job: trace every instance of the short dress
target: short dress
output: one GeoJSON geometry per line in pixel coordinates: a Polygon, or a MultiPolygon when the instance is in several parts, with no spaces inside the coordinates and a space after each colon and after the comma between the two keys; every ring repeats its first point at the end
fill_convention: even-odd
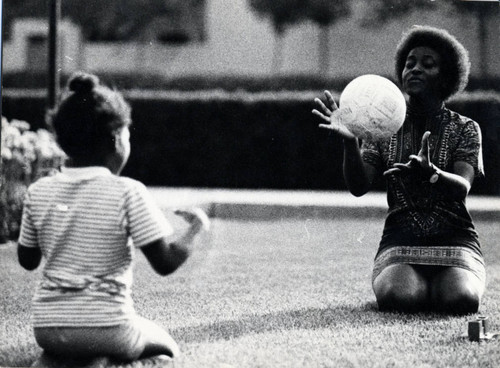
{"type": "MultiPolygon", "coordinates": [[[[375,257],[372,281],[376,278],[384,268],[392,264],[406,264],[459,267],[474,273],[484,284],[485,278],[485,267],[478,236],[464,200],[447,198],[442,187],[430,183],[427,177],[423,178],[416,173],[408,175],[391,174],[387,179],[387,199],[389,208],[378,250],[375,257]]],[[[392,167],[394,163],[405,163],[409,161],[409,155],[418,153],[424,131],[430,131],[429,143],[432,164],[445,171],[452,172],[454,163],[460,161],[468,163],[474,168],[476,177],[483,175],[481,144],[481,132],[479,126],[475,121],[450,110],[443,104],[439,109],[425,113],[417,113],[409,108],[402,128],[387,141],[377,142],[363,142],[361,146],[363,161],[375,167],[380,174],[392,167]]]]}

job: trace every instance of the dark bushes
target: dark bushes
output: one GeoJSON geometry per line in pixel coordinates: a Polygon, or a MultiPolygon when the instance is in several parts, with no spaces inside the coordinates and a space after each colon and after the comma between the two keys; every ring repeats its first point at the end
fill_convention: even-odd
{"type": "MultiPolygon", "coordinates": [[[[340,190],[345,189],[341,171],[342,159],[341,143],[338,138],[318,128],[319,121],[311,113],[313,106],[313,98],[322,94],[321,90],[312,92],[267,92],[255,93],[239,92],[231,93],[220,90],[208,90],[195,92],[181,92],[139,91],[124,93],[133,107],[132,154],[123,174],[142,181],[148,185],[199,187],[340,190]]],[[[476,181],[472,193],[500,195],[500,140],[500,96],[492,92],[476,92],[461,95],[448,103],[450,108],[477,121],[482,129],[486,179],[476,181]]],[[[3,98],[3,114],[9,118],[23,119],[32,123],[34,128],[41,126],[43,122],[45,95],[41,93],[35,94],[16,94],[6,91],[3,98]]],[[[383,189],[384,182],[379,182],[377,188],[383,189]]]]}
{"type": "MultiPolygon", "coordinates": [[[[113,86],[121,90],[129,90],[133,89],[193,91],[220,89],[226,91],[246,91],[250,92],[273,91],[321,91],[325,89],[340,91],[356,76],[332,77],[324,77],[317,75],[307,75],[251,76],[201,76],[193,75],[170,78],[162,75],[129,73],[99,73],[100,79],[108,85],[113,86]]],[[[10,72],[2,74],[2,87],[7,88],[23,88],[28,89],[45,88],[48,84],[48,73],[26,71],[24,72],[10,72]]],[[[495,90],[500,93],[500,77],[483,78],[471,76],[467,87],[467,91],[486,90],[495,90]]],[[[68,78],[68,74],[62,74],[61,79],[61,85],[65,85],[68,78]]],[[[394,80],[393,75],[387,75],[389,79],[394,80]]]]}

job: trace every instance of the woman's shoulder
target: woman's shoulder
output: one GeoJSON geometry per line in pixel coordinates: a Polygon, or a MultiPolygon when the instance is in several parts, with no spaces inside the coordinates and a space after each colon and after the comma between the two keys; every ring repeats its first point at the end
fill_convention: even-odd
{"type": "Polygon", "coordinates": [[[480,126],[477,122],[470,118],[457,112],[447,109],[448,113],[449,113],[448,126],[459,135],[481,135],[481,131],[480,126]]]}
{"type": "Polygon", "coordinates": [[[476,125],[478,126],[478,123],[472,119],[466,116],[452,110],[448,109],[445,110],[448,112],[450,118],[449,121],[460,126],[471,125],[473,126],[476,125]]]}

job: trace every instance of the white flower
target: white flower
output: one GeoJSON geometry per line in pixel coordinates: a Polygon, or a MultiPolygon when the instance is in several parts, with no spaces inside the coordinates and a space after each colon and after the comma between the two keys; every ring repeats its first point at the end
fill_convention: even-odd
{"type": "Polygon", "coordinates": [[[12,119],[10,123],[11,126],[16,128],[22,133],[29,130],[30,128],[30,124],[24,121],[19,120],[15,119],[12,119]]]}
{"type": "Polygon", "coordinates": [[[1,149],[2,161],[18,174],[17,177],[24,177],[32,180],[39,175],[43,175],[49,168],[57,168],[63,164],[66,158],[65,154],[58,145],[53,134],[47,130],[43,129],[39,129],[35,132],[29,130],[30,126],[27,122],[14,119],[10,122],[4,117],[2,117],[2,132],[1,149]],[[43,172],[38,169],[44,168],[43,172]]]}
{"type": "Polygon", "coordinates": [[[12,159],[12,152],[9,148],[2,145],[1,152],[1,157],[3,161],[7,161],[12,159]]]}

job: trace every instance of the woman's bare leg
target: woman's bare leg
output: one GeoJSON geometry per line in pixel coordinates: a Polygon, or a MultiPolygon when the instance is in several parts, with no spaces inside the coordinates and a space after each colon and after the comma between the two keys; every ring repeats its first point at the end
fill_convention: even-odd
{"type": "Polygon", "coordinates": [[[431,294],[431,303],[434,310],[445,313],[464,315],[477,312],[479,307],[480,301],[484,291],[484,282],[479,279],[474,273],[464,269],[456,267],[446,267],[432,279],[431,294]]]}
{"type": "Polygon", "coordinates": [[[386,311],[417,312],[424,310],[428,306],[429,292],[426,279],[411,265],[403,264],[395,264],[387,267],[379,274],[373,282],[373,288],[380,311],[386,311]]]}

